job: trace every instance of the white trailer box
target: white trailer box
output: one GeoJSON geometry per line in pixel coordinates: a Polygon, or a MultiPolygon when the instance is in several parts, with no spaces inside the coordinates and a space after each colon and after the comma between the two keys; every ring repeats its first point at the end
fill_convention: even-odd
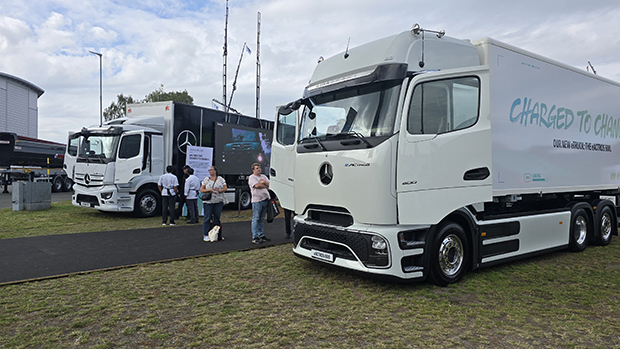
{"type": "Polygon", "coordinates": [[[493,196],[518,194],[617,189],[620,185],[620,163],[618,156],[620,149],[620,131],[618,101],[620,94],[620,84],[598,76],[491,39],[487,38],[473,43],[479,49],[482,64],[488,64],[490,71],[492,130],[493,196]]]}

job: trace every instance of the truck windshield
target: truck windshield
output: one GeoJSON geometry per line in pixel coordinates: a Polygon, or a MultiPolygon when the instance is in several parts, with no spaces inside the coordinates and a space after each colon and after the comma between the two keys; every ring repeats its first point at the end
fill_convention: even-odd
{"type": "Polygon", "coordinates": [[[114,161],[116,156],[116,152],[120,136],[118,135],[104,135],[91,134],[87,135],[80,136],[78,157],[78,161],[108,163],[114,161]]]}
{"type": "Polygon", "coordinates": [[[327,139],[331,137],[354,137],[364,139],[373,137],[390,136],[393,132],[401,80],[383,82],[350,88],[319,95],[310,98],[308,103],[309,107],[304,109],[301,120],[301,128],[300,143],[315,142],[319,139],[327,139]]]}

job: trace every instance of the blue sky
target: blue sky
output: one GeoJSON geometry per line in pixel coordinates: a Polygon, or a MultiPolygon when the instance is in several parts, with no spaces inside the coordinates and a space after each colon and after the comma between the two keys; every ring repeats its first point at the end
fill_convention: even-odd
{"type": "MultiPolygon", "coordinates": [[[[65,142],[68,131],[99,123],[99,59],[87,51],[91,50],[103,53],[103,108],[115,100],[119,92],[139,99],[163,85],[166,91],[188,91],[198,105],[211,106],[211,99],[222,99],[222,52],[224,29],[225,0],[199,1],[170,0],[108,1],[81,0],[34,1],[19,0],[0,4],[0,71],[26,80],[44,89],[45,93],[39,100],[39,138],[65,142]]],[[[527,0],[515,2],[447,0],[443,1],[377,0],[278,0],[244,1],[230,0],[228,36],[228,97],[244,42],[252,49],[252,55],[244,55],[232,107],[248,115],[255,114],[256,34],[257,11],[261,13],[261,118],[273,119],[275,106],[299,98],[311,75],[319,56],[329,57],[344,50],[350,37],[351,47],[407,30],[416,22],[429,29],[445,29],[448,36],[473,40],[488,36],[583,69],[590,60],[601,76],[620,82],[620,37],[617,23],[620,23],[620,5],[615,1],[576,1],[552,2],[527,0]]]]}

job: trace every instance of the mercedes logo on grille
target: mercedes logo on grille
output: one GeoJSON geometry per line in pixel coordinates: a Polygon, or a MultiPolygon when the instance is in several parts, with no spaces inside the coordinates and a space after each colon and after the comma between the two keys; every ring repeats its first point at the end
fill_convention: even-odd
{"type": "Polygon", "coordinates": [[[84,177],[84,182],[87,184],[89,184],[91,181],[90,175],[88,174],[87,173],[84,177]]]}
{"type": "Polygon", "coordinates": [[[319,172],[319,177],[321,182],[326,185],[330,184],[333,179],[333,174],[332,165],[328,163],[325,163],[321,165],[319,172]]]}

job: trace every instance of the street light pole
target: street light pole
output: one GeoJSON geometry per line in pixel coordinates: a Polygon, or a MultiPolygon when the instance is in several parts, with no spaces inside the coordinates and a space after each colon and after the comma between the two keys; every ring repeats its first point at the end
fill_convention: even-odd
{"type": "Polygon", "coordinates": [[[99,56],[100,64],[100,125],[99,125],[101,128],[102,124],[102,118],[103,120],[102,111],[102,54],[97,52],[92,51],[88,51],[92,54],[98,55],[99,56]]]}

